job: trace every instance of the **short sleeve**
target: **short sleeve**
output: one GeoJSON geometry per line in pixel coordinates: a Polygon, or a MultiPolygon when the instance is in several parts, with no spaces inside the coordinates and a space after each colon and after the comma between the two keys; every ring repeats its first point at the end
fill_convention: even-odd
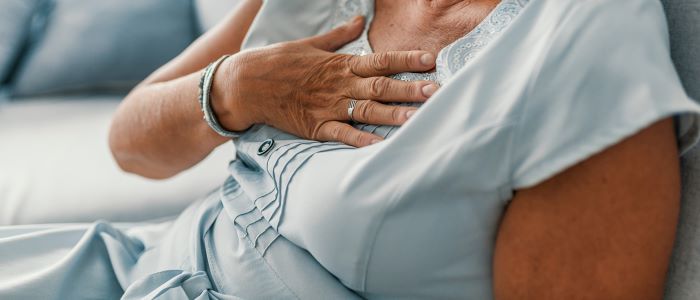
{"type": "Polygon", "coordinates": [[[543,56],[539,70],[533,79],[520,107],[511,145],[511,183],[513,190],[533,186],[561,172],[565,169],[615,144],[664,118],[676,116],[680,150],[685,151],[697,141],[698,105],[686,95],[670,58],[668,35],[664,13],[658,0],[606,0],[601,1],[580,1],[576,9],[560,24],[548,50],[543,56]]]}

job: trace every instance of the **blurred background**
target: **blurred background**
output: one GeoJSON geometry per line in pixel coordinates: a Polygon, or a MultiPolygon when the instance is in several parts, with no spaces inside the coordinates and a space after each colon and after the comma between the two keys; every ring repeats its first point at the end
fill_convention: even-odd
{"type": "MultiPolygon", "coordinates": [[[[156,219],[175,215],[190,203],[218,186],[226,178],[228,161],[234,157],[233,146],[229,143],[219,148],[205,162],[171,180],[155,181],[124,173],[114,163],[107,144],[108,127],[115,109],[129,90],[154,70],[174,57],[243,0],[0,0],[0,225],[10,225],[61,222],[88,222],[100,219],[122,222],[156,219]]],[[[700,148],[696,148],[683,159],[684,195],[674,260],[669,275],[667,299],[698,299],[700,288],[697,278],[700,271],[700,148]]],[[[700,100],[700,0],[662,0],[668,18],[672,56],[688,94],[700,100]]]]}
{"type": "Polygon", "coordinates": [[[89,221],[104,219],[112,221],[138,221],[175,215],[187,205],[222,183],[226,176],[228,162],[234,155],[231,143],[220,147],[208,160],[191,170],[167,181],[152,181],[121,172],[111,158],[107,142],[110,119],[119,103],[129,90],[153,71],[177,55],[195,39],[235,7],[239,0],[0,0],[0,225],[89,221]]]}

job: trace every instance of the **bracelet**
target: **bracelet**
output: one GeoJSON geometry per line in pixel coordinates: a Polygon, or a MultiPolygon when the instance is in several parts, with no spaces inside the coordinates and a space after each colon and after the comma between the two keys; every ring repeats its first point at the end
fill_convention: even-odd
{"type": "Polygon", "coordinates": [[[214,75],[219,67],[230,55],[225,55],[220,58],[206,67],[201,76],[199,86],[199,102],[204,115],[204,119],[210,128],[220,135],[227,138],[235,138],[241,135],[242,133],[230,131],[222,127],[215,114],[211,102],[211,91],[213,84],[214,75]]]}

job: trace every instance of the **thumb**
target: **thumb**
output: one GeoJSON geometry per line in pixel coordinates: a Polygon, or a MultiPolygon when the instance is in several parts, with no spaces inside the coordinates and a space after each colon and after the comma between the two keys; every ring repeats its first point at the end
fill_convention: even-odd
{"type": "Polygon", "coordinates": [[[316,48],[327,51],[335,51],[343,46],[359,37],[364,28],[364,16],[357,16],[345,24],[326,33],[314,36],[301,41],[316,48]]]}

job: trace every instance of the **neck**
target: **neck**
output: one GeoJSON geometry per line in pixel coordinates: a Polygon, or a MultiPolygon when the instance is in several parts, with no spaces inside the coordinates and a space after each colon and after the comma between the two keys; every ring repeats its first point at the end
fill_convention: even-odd
{"type": "Polygon", "coordinates": [[[410,6],[414,6],[407,13],[421,28],[426,29],[435,26],[446,28],[442,25],[452,24],[453,25],[465,25],[466,28],[474,24],[463,24],[481,20],[484,14],[490,12],[501,0],[413,0],[410,6]]]}
{"type": "Polygon", "coordinates": [[[437,53],[443,47],[470,31],[498,4],[501,0],[413,0],[409,1],[385,0],[375,0],[375,19],[370,29],[370,40],[376,52],[388,49],[397,50],[425,50],[437,53]],[[385,35],[375,39],[375,32],[384,32],[385,35]],[[408,41],[407,36],[416,38],[408,41]]]}
{"type": "Polygon", "coordinates": [[[448,13],[456,9],[460,9],[468,6],[475,2],[479,2],[479,0],[415,0],[416,4],[420,7],[422,11],[428,14],[435,15],[443,15],[448,13]]]}

